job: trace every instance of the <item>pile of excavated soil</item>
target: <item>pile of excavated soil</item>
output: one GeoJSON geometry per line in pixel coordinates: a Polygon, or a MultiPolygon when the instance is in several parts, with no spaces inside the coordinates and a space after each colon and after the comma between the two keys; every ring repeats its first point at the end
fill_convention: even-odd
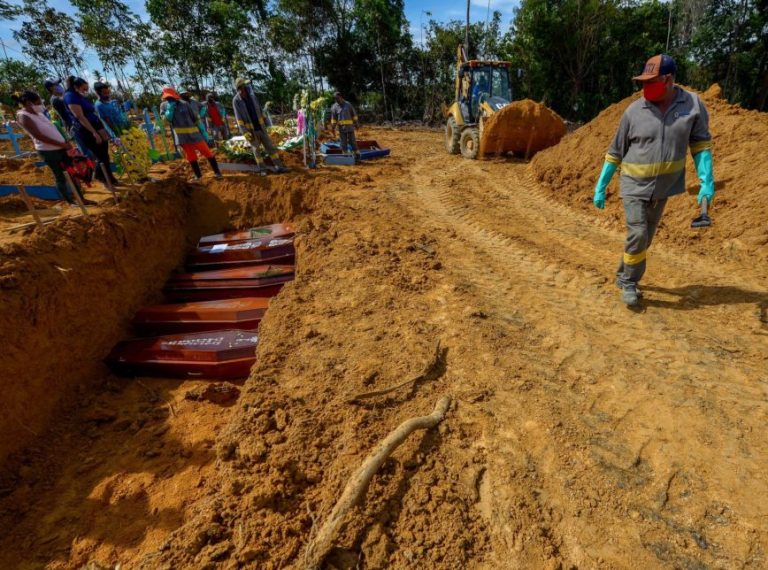
{"type": "MultiPolygon", "coordinates": [[[[146,378],[134,379],[114,378],[101,361],[117,340],[128,336],[128,321],[139,307],[161,300],[160,289],[200,235],[277,221],[295,220],[311,209],[319,190],[333,187],[341,177],[331,168],[319,176],[295,172],[277,177],[233,176],[193,185],[169,179],[135,189],[121,205],[98,212],[92,220],[60,220],[18,242],[0,247],[0,285],[3,301],[0,311],[0,332],[6,344],[2,356],[4,413],[0,419],[0,429],[6,434],[0,447],[0,526],[14,530],[0,550],[0,568],[25,567],[81,568],[90,561],[124,560],[134,554],[156,550],[167,540],[169,533],[184,523],[187,505],[211,493],[207,481],[215,472],[215,441],[235,410],[234,402],[212,402],[201,396],[210,382],[146,378]]],[[[182,166],[170,164],[171,172],[182,166]]]]}
{"type": "MultiPolygon", "coordinates": [[[[658,235],[658,240],[667,240],[692,251],[725,259],[745,260],[751,257],[762,262],[768,259],[768,157],[764,147],[768,136],[768,113],[746,110],[721,99],[719,87],[714,86],[700,95],[709,111],[712,136],[716,195],[711,210],[714,225],[707,229],[690,229],[690,220],[698,215],[696,200],[699,185],[692,159],[688,157],[686,171],[686,195],[675,197],[669,201],[658,235]]],[[[556,146],[537,155],[531,163],[532,176],[553,192],[553,196],[583,210],[592,212],[596,218],[607,219],[612,226],[619,229],[624,227],[623,207],[619,196],[618,172],[609,188],[605,212],[596,211],[592,205],[593,191],[609,145],[615,133],[624,110],[639,97],[638,93],[606,109],[592,121],[566,137],[556,146]]]]}
{"type": "Polygon", "coordinates": [[[35,162],[40,159],[36,157],[21,159],[0,159],[0,185],[14,185],[18,184],[31,185],[54,185],[54,179],[51,171],[48,167],[39,168],[35,166],[35,162]]]}
{"type": "Polygon", "coordinates": [[[503,154],[507,152],[512,152],[519,155],[530,157],[543,150],[557,144],[566,133],[567,129],[565,123],[559,115],[542,104],[533,101],[529,99],[512,102],[490,117],[483,125],[480,154],[503,154]]]}
{"type": "Polygon", "coordinates": [[[119,207],[93,215],[90,221],[83,218],[63,218],[40,230],[36,229],[24,241],[0,245],[0,286],[3,301],[0,305],[0,335],[4,342],[2,366],[5,377],[19,380],[3,384],[4,413],[0,419],[0,431],[6,435],[0,441],[0,461],[29,442],[32,435],[44,429],[60,403],[79,385],[103,372],[100,359],[117,339],[125,322],[180,260],[186,246],[184,231],[185,197],[182,187],[177,182],[164,182],[147,186],[125,199],[119,207]]]}
{"type": "MultiPolygon", "coordinates": [[[[298,224],[296,279],[274,299],[262,325],[256,363],[242,393],[234,419],[218,443],[219,471],[211,484],[217,491],[208,499],[197,503],[185,526],[173,533],[165,547],[144,557],[137,568],[202,567],[211,562],[227,560],[224,567],[277,568],[300,563],[302,547],[313,531],[314,519],[326,515],[350,473],[386,432],[408,418],[429,413],[448,385],[442,366],[416,390],[405,389],[369,402],[350,403],[352,395],[385,388],[417,375],[433,357],[438,336],[435,328],[417,316],[430,309],[424,299],[434,293],[443,267],[432,240],[378,189],[375,181],[404,175],[399,158],[393,157],[351,169],[325,170],[323,191],[314,213],[298,224]]],[[[386,462],[370,486],[364,507],[357,508],[338,543],[363,552],[366,568],[406,567],[418,560],[422,567],[461,567],[489,549],[488,536],[478,511],[465,507],[476,501],[478,472],[471,460],[482,452],[471,449],[459,456],[442,453],[443,439],[461,447],[468,434],[444,429],[412,437],[386,462]],[[398,550],[395,539],[410,545],[398,550]],[[463,473],[466,480],[456,481],[456,473],[463,473]]],[[[350,553],[336,552],[339,567],[349,567],[350,553]]]]}

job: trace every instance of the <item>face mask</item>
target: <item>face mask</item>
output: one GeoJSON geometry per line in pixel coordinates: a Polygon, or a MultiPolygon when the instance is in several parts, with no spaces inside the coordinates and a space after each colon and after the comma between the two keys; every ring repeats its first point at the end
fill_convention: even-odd
{"type": "Polygon", "coordinates": [[[653,102],[657,102],[663,100],[666,95],[666,82],[662,81],[657,82],[647,83],[643,84],[643,94],[646,100],[653,102]]]}
{"type": "Polygon", "coordinates": [[[86,88],[84,89],[79,91],[80,95],[85,97],[86,96],[88,95],[88,89],[86,88]]]}
{"type": "Polygon", "coordinates": [[[65,90],[64,89],[61,85],[56,85],[54,88],[54,92],[56,95],[60,95],[64,93],[65,90]]]}

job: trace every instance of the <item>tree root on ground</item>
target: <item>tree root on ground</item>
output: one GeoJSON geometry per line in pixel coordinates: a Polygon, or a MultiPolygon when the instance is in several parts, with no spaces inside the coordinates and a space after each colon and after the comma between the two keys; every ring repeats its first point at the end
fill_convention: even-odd
{"type": "Polygon", "coordinates": [[[306,547],[303,566],[308,570],[317,570],[332,548],[334,541],[338,535],[345,517],[353,506],[361,501],[373,476],[388,457],[410,434],[417,430],[430,429],[442,421],[450,403],[449,396],[443,396],[437,403],[431,414],[406,420],[385,437],[352,475],[346,485],[342,494],[328,517],[315,536],[306,547]]]}
{"type": "Polygon", "coordinates": [[[434,373],[444,361],[444,350],[442,349],[440,341],[438,341],[434,352],[433,357],[423,370],[418,376],[396,385],[382,390],[373,391],[360,394],[353,396],[346,401],[349,403],[353,403],[357,401],[384,395],[398,390],[404,387],[418,383],[425,379],[434,373]]]}

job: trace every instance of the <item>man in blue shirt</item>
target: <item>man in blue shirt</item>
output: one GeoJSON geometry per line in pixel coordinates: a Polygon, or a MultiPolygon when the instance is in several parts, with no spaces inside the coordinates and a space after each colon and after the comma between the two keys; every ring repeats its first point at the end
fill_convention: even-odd
{"type": "Polygon", "coordinates": [[[96,82],[94,85],[94,91],[97,95],[98,99],[95,105],[96,112],[101,119],[107,130],[112,138],[118,138],[126,129],[130,128],[131,124],[118,102],[111,99],[111,89],[108,83],[96,82]]]}

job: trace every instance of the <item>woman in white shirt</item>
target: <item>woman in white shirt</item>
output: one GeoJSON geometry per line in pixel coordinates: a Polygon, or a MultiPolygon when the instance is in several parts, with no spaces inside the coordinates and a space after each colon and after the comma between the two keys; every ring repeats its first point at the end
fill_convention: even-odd
{"type": "MultiPolygon", "coordinates": [[[[65,139],[44,113],[45,109],[39,95],[32,91],[24,91],[21,95],[14,96],[14,100],[22,107],[17,116],[17,122],[33,141],[34,147],[42,159],[53,172],[58,190],[64,199],[71,204],[75,203],[64,177],[64,169],[69,160],[68,152],[72,147],[65,139]]],[[[89,200],[85,203],[94,203],[89,200]]]]}

